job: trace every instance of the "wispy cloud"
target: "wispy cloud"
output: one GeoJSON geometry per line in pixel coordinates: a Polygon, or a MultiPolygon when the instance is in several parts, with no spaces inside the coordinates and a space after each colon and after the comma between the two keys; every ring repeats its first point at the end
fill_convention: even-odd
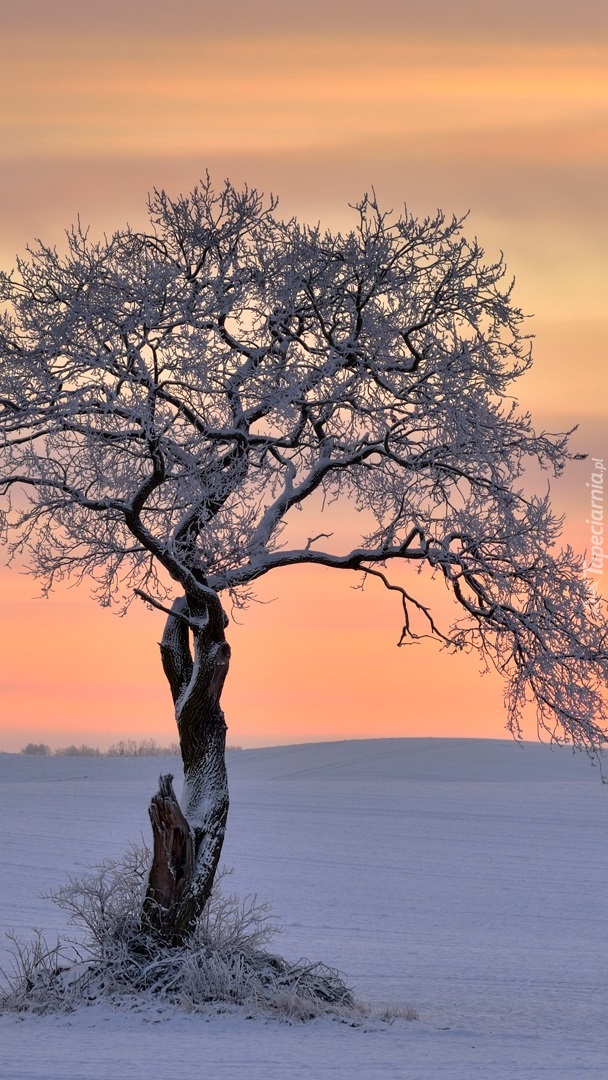
{"type": "MultiPolygon", "coordinates": [[[[153,153],[163,157],[196,152],[289,152],[349,148],[369,140],[406,145],[409,137],[425,134],[505,133],[512,149],[518,147],[512,132],[520,131],[525,146],[538,130],[567,131],[580,125],[592,130],[608,112],[606,77],[608,51],[598,46],[483,46],[394,42],[389,39],[320,41],[304,37],[260,40],[42,37],[24,39],[7,36],[0,47],[3,89],[0,128],[4,157],[55,156],[67,157],[116,154],[132,158],[153,153]]],[[[591,153],[597,153],[596,142],[589,136],[591,153]]]]}

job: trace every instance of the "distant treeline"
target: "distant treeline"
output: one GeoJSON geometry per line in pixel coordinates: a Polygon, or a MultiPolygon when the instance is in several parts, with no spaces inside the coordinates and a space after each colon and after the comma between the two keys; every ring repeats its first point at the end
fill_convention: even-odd
{"type": "MultiPolygon", "coordinates": [[[[46,744],[29,743],[21,749],[20,753],[29,755],[91,757],[126,757],[149,756],[164,756],[179,755],[180,751],[177,741],[166,746],[161,746],[153,739],[135,740],[129,739],[119,741],[105,750],[83,744],[77,746],[73,745],[55,749],[46,744]]],[[[242,749],[236,746],[228,746],[227,750],[232,751],[242,749]]]]}

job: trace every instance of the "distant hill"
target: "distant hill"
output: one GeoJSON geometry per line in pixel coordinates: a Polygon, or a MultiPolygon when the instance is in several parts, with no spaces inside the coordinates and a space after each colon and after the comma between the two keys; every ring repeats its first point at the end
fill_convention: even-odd
{"type": "MultiPolygon", "coordinates": [[[[600,782],[600,771],[585,753],[574,753],[571,747],[554,747],[538,743],[504,740],[422,738],[396,738],[314,743],[244,750],[228,755],[229,774],[234,781],[262,780],[267,782],[362,781],[386,783],[402,781],[471,782],[550,782],[575,781],[600,782]]],[[[119,781],[157,776],[161,772],[181,773],[179,757],[83,757],[0,754],[0,781],[17,782],[75,780],[82,778],[119,781]]],[[[604,758],[607,775],[608,762],[604,758]]]]}

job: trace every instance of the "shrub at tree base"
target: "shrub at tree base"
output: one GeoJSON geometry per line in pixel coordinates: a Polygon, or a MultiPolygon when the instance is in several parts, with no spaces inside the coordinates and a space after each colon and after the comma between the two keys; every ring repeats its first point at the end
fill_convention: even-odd
{"type": "Polygon", "coordinates": [[[182,945],[171,947],[159,941],[156,935],[141,925],[141,902],[151,855],[145,848],[133,847],[122,860],[104,863],[81,877],[73,877],[49,898],[70,915],[70,922],[81,931],[78,940],[60,941],[51,947],[39,932],[31,943],[25,945],[13,939],[12,970],[3,972],[5,985],[0,992],[0,1012],[68,1012],[98,1002],[143,1008],[147,1001],[192,1012],[209,1012],[225,1006],[242,1006],[251,1013],[265,1013],[302,1021],[326,1014],[354,1023],[365,1015],[338,972],[322,964],[303,961],[293,964],[261,948],[279,931],[270,919],[268,906],[253,896],[242,901],[220,892],[219,879],[196,927],[182,945]]]}

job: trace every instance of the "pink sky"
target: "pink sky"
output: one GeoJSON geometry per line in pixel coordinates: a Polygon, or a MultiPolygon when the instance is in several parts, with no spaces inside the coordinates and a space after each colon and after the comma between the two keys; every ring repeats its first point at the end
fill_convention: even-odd
{"type": "MultiPolygon", "coordinates": [[[[517,280],[517,301],[535,317],[536,367],[520,384],[519,397],[541,425],[558,430],[580,423],[576,446],[608,461],[605,420],[608,389],[606,354],[607,25],[604,3],[439,3],[429,8],[407,2],[278,4],[231,4],[229,10],[201,2],[105,4],[101,14],[88,5],[24,0],[5,15],[0,50],[0,264],[8,269],[33,236],[54,243],[77,214],[97,232],[144,221],[146,193],[154,186],[187,191],[207,169],[220,182],[226,176],[278,193],[284,213],[338,227],[348,224],[348,206],[373,184],[383,204],[420,212],[471,210],[469,230],[479,236],[491,257],[502,249],[517,280]]],[[[370,583],[363,594],[325,572],[293,570],[263,581],[259,596],[271,604],[254,605],[229,632],[234,658],[224,697],[230,741],[239,745],[388,735],[504,735],[501,687],[494,678],[481,679],[472,658],[447,656],[431,643],[399,650],[399,605],[370,583]]],[[[172,710],[156,652],[163,617],[135,607],[122,621],[95,606],[84,588],[37,601],[35,581],[2,567],[0,711],[0,749],[19,749],[26,741],[108,743],[124,737],[174,738],[172,710]]],[[[575,464],[556,491],[556,503],[567,513],[566,535],[578,548],[587,546],[588,462],[575,464]]]]}

